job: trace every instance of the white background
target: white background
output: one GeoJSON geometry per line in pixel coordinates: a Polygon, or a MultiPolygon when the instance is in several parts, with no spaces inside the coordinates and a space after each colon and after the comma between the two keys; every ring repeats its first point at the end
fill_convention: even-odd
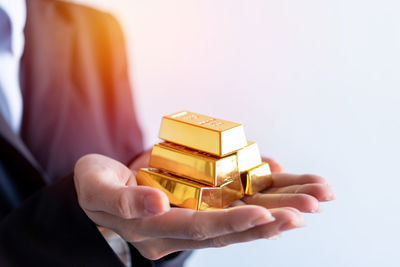
{"type": "Polygon", "coordinates": [[[79,0],[114,13],[120,20],[126,35],[137,110],[148,147],[156,142],[161,116],[185,109],[245,124],[248,139],[256,141],[264,155],[271,156],[281,162],[287,172],[319,174],[327,178],[337,195],[336,201],[322,205],[324,210],[321,214],[306,215],[307,227],[284,233],[282,238],[275,241],[263,240],[217,249],[199,250],[187,263],[188,267],[207,266],[400,266],[398,258],[400,234],[399,196],[400,186],[399,164],[400,141],[400,2],[393,0],[302,1],[222,0],[172,0],[168,1],[138,0],[79,0]]]}

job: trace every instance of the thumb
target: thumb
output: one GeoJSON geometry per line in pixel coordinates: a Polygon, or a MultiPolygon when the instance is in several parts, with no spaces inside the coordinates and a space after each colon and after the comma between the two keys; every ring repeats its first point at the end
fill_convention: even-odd
{"type": "Polygon", "coordinates": [[[121,188],[115,192],[109,192],[115,195],[111,198],[111,202],[108,210],[111,214],[127,219],[141,218],[161,214],[165,212],[169,211],[170,207],[168,199],[166,195],[161,191],[155,188],[150,187],[146,186],[138,186],[134,185],[121,188]]]}
{"type": "Polygon", "coordinates": [[[146,186],[137,186],[134,174],[122,164],[110,158],[94,155],[80,161],[75,170],[74,180],[80,206],[87,211],[108,213],[126,219],[130,219],[146,217],[164,213],[170,209],[168,198],[161,190],[146,186]]]}
{"type": "Polygon", "coordinates": [[[93,198],[95,197],[84,197],[80,198],[81,207],[89,211],[101,211],[126,219],[130,219],[141,218],[161,214],[170,210],[170,208],[167,196],[161,191],[155,188],[144,186],[136,186],[138,185],[116,187],[108,184],[101,185],[97,184],[91,188],[91,192],[85,192],[86,195],[90,194],[91,195],[95,194],[102,197],[93,198]]]}

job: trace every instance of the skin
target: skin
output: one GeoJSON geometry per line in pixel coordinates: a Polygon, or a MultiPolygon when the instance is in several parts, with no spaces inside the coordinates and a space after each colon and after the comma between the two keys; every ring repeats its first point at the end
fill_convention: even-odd
{"type": "Polygon", "coordinates": [[[140,156],[128,167],[119,162],[107,157],[96,154],[90,154],[83,157],[76,163],[74,179],[79,203],[89,218],[99,225],[111,229],[133,245],[145,257],[152,260],[158,259],[166,255],[177,251],[226,246],[231,244],[250,241],[263,238],[271,239],[282,232],[304,226],[304,219],[301,212],[318,212],[320,202],[334,199],[334,195],[330,187],[323,178],[313,175],[296,175],[283,173],[280,165],[270,158],[262,159],[270,164],[272,172],[273,183],[271,187],[264,191],[251,196],[247,196],[230,207],[222,210],[196,211],[188,209],[170,207],[167,197],[162,191],[151,187],[137,185],[135,175],[140,167],[146,167],[151,153],[147,151],[140,156]]]}

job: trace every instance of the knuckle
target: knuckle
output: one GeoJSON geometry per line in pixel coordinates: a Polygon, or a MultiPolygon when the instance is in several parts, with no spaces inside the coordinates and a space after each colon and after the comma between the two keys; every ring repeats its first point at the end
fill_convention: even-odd
{"type": "Polygon", "coordinates": [[[188,225],[186,234],[190,239],[195,240],[205,240],[208,236],[206,233],[204,225],[201,223],[199,223],[200,219],[199,221],[198,214],[200,213],[195,212],[192,214],[192,218],[191,221],[194,222],[188,225]]]}
{"type": "Polygon", "coordinates": [[[130,206],[130,201],[129,195],[122,191],[119,196],[117,202],[117,211],[120,216],[125,219],[128,219],[132,217],[132,212],[130,206]]]}
{"type": "Polygon", "coordinates": [[[224,238],[218,237],[211,240],[211,246],[217,248],[225,247],[229,244],[223,239],[224,238]]]}
{"type": "Polygon", "coordinates": [[[204,231],[201,226],[198,225],[200,224],[195,223],[191,225],[188,231],[188,235],[191,239],[196,240],[204,240],[208,237],[207,236],[204,232],[204,231]]]}
{"type": "Polygon", "coordinates": [[[207,238],[208,237],[205,231],[203,224],[197,222],[200,220],[197,220],[198,213],[194,212],[192,216],[193,217],[192,219],[193,223],[190,224],[187,229],[187,235],[193,240],[203,240],[207,238]]]}

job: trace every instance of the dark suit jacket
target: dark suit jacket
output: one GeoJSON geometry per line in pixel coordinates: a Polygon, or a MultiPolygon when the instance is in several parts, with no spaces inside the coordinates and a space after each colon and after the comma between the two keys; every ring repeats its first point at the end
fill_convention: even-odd
{"type": "MultiPolygon", "coordinates": [[[[51,0],[27,0],[27,22],[25,30],[25,49],[21,64],[21,82],[24,104],[21,137],[15,135],[0,115],[0,266],[123,266],[93,224],[78,205],[72,178],[73,167],[78,158],[87,153],[101,153],[127,164],[142,151],[142,138],[135,116],[128,75],[123,35],[117,22],[110,15],[74,4],[51,0]]],[[[157,265],[180,266],[186,254],[153,262],[146,260],[131,246],[134,266],[152,266],[157,265]]]]}

